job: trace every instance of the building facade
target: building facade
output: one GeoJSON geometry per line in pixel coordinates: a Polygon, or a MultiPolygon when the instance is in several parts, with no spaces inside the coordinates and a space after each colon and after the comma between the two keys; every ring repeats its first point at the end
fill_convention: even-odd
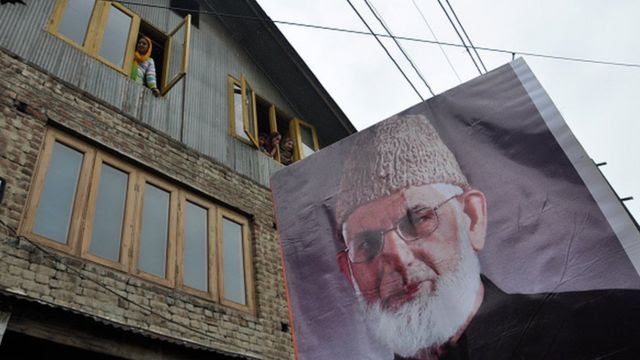
{"type": "Polygon", "coordinates": [[[280,255],[268,178],[288,162],[278,146],[272,156],[260,151],[259,135],[277,132],[293,141],[292,160],[300,159],[356,131],[273,23],[254,0],[154,1],[27,0],[0,5],[0,172],[3,199],[0,204],[0,355],[75,354],[106,358],[214,358],[283,359],[294,358],[280,255]],[[160,96],[129,78],[134,49],[141,34],[151,39],[160,96]]]}

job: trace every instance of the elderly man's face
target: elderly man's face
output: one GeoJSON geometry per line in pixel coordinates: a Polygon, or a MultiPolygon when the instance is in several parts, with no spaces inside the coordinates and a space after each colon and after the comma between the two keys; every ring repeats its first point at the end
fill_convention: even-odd
{"type": "Polygon", "coordinates": [[[339,257],[343,270],[346,261],[350,266],[350,274],[356,288],[356,294],[363,311],[363,319],[375,338],[395,353],[405,357],[422,358],[451,339],[462,331],[475,313],[482,299],[483,289],[480,280],[480,269],[476,252],[482,248],[486,232],[486,205],[484,196],[480,191],[472,189],[462,190],[452,185],[438,184],[410,187],[357,208],[343,224],[343,235],[348,247],[348,258],[339,257]]]}
{"type": "Polygon", "coordinates": [[[439,205],[448,199],[430,185],[410,187],[357,208],[345,222],[344,233],[347,244],[352,250],[353,244],[349,241],[366,232],[384,230],[382,248],[379,255],[367,262],[352,264],[352,274],[365,300],[369,303],[379,301],[383,308],[392,309],[412,300],[419,294],[431,294],[435,292],[438,278],[443,275],[456,269],[460,259],[459,231],[456,219],[456,208],[451,204],[459,199],[452,198],[429,215],[424,215],[426,211],[439,205]],[[410,221],[435,221],[435,229],[424,238],[418,238],[413,241],[404,241],[399,231],[387,231],[411,217],[416,211],[418,218],[410,221]],[[419,219],[423,215],[437,218],[419,219]]]}

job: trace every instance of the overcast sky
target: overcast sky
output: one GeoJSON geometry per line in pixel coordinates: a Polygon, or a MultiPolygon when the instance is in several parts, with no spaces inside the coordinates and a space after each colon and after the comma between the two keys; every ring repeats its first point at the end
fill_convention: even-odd
{"type": "MultiPolygon", "coordinates": [[[[639,29],[640,1],[630,0],[602,1],[598,0],[532,1],[486,0],[448,0],[475,46],[511,50],[525,59],[590,157],[597,162],[608,162],[601,169],[620,197],[634,196],[634,200],[624,202],[636,218],[640,220],[640,118],[640,68],[592,64],[546,59],[518,54],[517,51],[634,64],[640,64],[639,29]]],[[[277,25],[359,131],[421,101],[418,96],[372,36],[284,25],[277,25]]],[[[440,42],[461,43],[437,0],[368,0],[395,36],[434,40],[430,27],[440,42]]],[[[401,44],[435,93],[439,94],[479,74],[464,48],[444,47],[445,55],[439,45],[401,40],[401,44]]],[[[301,1],[297,0],[257,0],[273,21],[285,21],[364,31],[368,31],[346,0],[301,1]]],[[[425,99],[432,95],[389,38],[384,43],[425,99]]],[[[480,55],[488,71],[511,61],[512,55],[479,50],[480,55]]],[[[385,31],[362,0],[351,1],[377,34],[385,31]]]]}

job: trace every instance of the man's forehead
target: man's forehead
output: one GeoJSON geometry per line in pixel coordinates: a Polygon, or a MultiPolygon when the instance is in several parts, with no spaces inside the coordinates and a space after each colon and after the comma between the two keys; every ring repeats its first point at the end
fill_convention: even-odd
{"type": "Polygon", "coordinates": [[[432,207],[436,205],[442,200],[443,196],[431,183],[426,185],[412,186],[397,191],[389,195],[377,199],[358,207],[351,213],[347,219],[346,223],[363,222],[361,221],[371,222],[389,220],[393,221],[396,218],[404,215],[407,209],[419,207],[432,207]]]}

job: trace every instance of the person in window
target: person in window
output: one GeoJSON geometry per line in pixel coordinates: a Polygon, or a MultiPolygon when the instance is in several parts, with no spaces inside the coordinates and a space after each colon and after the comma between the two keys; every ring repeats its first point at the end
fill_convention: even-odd
{"type": "Polygon", "coordinates": [[[131,74],[131,78],[137,83],[144,85],[150,89],[157,98],[160,94],[158,88],[157,88],[155,64],[153,58],[151,58],[152,47],[152,43],[149,37],[141,35],[137,42],[131,74]]]}
{"type": "Polygon", "coordinates": [[[258,138],[260,151],[270,156],[269,145],[269,135],[265,133],[260,133],[258,138]]]}
{"type": "Polygon", "coordinates": [[[280,159],[282,164],[284,165],[288,165],[292,163],[293,161],[293,140],[288,135],[283,138],[280,144],[280,159]]]}
{"type": "Polygon", "coordinates": [[[282,135],[277,132],[272,132],[270,136],[270,145],[269,154],[272,158],[277,159],[277,152],[280,146],[280,143],[282,139],[282,135]]]}
{"type": "Polygon", "coordinates": [[[265,133],[259,133],[259,146],[261,151],[270,157],[277,159],[277,151],[279,147],[281,139],[281,135],[277,132],[273,132],[269,135],[265,133]]]}

